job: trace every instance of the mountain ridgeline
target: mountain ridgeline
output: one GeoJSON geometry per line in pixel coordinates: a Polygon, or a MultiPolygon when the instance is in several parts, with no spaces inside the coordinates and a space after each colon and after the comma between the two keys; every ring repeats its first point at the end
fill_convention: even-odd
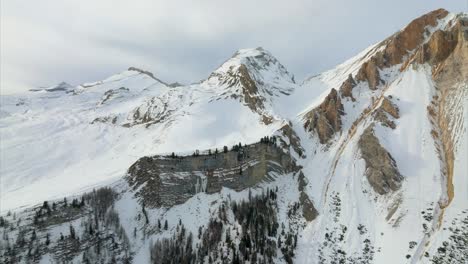
{"type": "Polygon", "coordinates": [[[74,86],[65,82],[46,88],[34,89],[26,93],[3,96],[0,117],[2,176],[0,227],[0,263],[377,263],[468,263],[468,138],[468,13],[454,14],[440,8],[415,19],[404,28],[332,69],[299,82],[271,53],[262,48],[239,50],[204,80],[188,85],[164,82],[151,72],[134,67],[101,81],[74,86]]]}

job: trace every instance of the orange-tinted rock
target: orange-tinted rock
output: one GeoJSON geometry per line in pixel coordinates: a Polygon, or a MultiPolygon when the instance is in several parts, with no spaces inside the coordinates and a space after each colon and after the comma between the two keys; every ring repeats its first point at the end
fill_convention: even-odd
{"type": "Polygon", "coordinates": [[[318,134],[320,143],[324,144],[328,142],[333,136],[336,132],[341,130],[341,115],[343,115],[343,106],[336,90],[332,89],[328,96],[324,100],[321,105],[306,114],[306,121],[304,127],[310,131],[314,131],[318,134]]]}
{"type": "Polygon", "coordinates": [[[384,51],[384,55],[385,61],[386,66],[390,66],[402,63],[404,56],[416,48],[421,45],[424,40],[424,35],[427,26],[436,26],[439,19],[443,18],[448,15],[448,11],[443,9],[438,9],[422,16],[414,20],[406,27],[401,31],[397,33],[391,38],[384,51]]]}
{"type": "Polygon", "coordinates": [[[384,98],[379,108],[375,111],[374,116],[375,120],[378,121],[384,126],[394,129],[396,128],[396,125],[394,121],[389,118],[389,116],[394,117],[392,118],[398,119],[399,117],[399,110],[397,106],[391,102],[389,98],[385,97],[384,98]]]}
{"type": "Polygon", "coordinates": [[[377,60],[373,58],[371,58],[371,59],[363,64],[358,72],[356,76],[356,80],[359,81],[367,81],[369,85],[370,89],[375,90],[377,87],[381,82],[378,66],[377,68],[377,60]]]}
{"type": "Polygon", "coordinates": [[[419,54],[418,61],[420,63],[424,63],[429,62],[431,65],[436,64],[446,59],[453,51],[457,44],[457,33],[459,32],[436,30],[438,31],[434,32],[430,39],[422,48],[419,54]]]}
{"type": "Polygon", "coordinates": [[[448,16],[448,11],[442,9],[438,9],[422,16],[414,20],[402,30],[396,33],[385,41],[382,45],[386,45],[384,49],[373,56],[367,62],[363,63],[356,76],[356,81],[366,81],[369,83],[369,87],[374,90],[381,82],[378,70],[405,62],[404,59],[414,50],[422,45],[425,38],[426,27],[433,27],[437,25],[438,20],[448,16]]]}
{"type": "Polygon", "coordinates": [[[343,82],[340,88],[340,90],[342,97],[349,97],[354,100],[355,100],[352,94],[352,90],[356,85],[356,83],[351,74],[349,74],[348,78],[343,82]]]}
{"type": "Polygon", "coordinates": [[[389,114],[394,118],[399,118],[399,111],[398,107],[394,104],[386,97],[385,97],[382,102],[381,106],[380,106],[385,112],[389,114]]]}

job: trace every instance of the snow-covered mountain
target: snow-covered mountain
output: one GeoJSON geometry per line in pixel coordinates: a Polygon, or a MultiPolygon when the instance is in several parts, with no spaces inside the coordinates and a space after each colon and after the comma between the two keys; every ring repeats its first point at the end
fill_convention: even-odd
{"type": "Polygon", "coordinates": [[[139,263],[468,263],[468,142],[466,130],[468,119],[468,14],[451,14],[441,8],[420,17],[385,40],[370,47],[334,69],[298,82],[272,54],[262,48],[239,50],[202,82],[185,86],[168,84],[149,72],[134,67],[101,81],[74,86],[64,82],[54,86],[1,97],[0,126],[1,151],[0,258],[4,263],[96,263],[100,262],[139,263]]]}

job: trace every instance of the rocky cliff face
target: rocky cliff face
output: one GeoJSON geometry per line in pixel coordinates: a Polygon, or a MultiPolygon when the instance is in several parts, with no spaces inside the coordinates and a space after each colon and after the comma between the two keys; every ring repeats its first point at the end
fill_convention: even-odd
{"type": "Polygon", "coordinates": [[[429,41],[416,53],[417,62],[429,64],[432,69],[432,73],[436,86],[436,94],[433,98],[432,103],[428,108],[428,113],[431,119],[434,131],[433,136],[438,147],[439,154],[441,157],[442,174],[446,175],[447,179],[446,185],[447,193],[447,198],[440,202],[444,208],[449,205],[455,196],[453,180],[454,174],[455,155],[463,126],[463,118],[467,118],[463,113],[463,100],[467,98],[468,94],[468,17],[464,16],[459,16],[449,28],[435,32],[429,41]]]}
{"type": "Polygon", "coordinates": [[[381,82],[379,70],[379,67],[381,63],[375,58],[371,58],[370,60],[364,63],[356,75],[356,80],[359,81],[367,81],[370,89],[375,90],[377,87],[381,82]]]}
{"type": "MultiPolygon", "coordinates": [[[[429,28],[437,26],[440,19],[442,19],[448,15],[448,11],[442,9],[438,9],[422,16],[414,20],[402,30],[396,33],[385,41],[380,44],[384,48],[373,56],[367,61],[363,63],[356,76],[356,81],[367,81],[370,89],[375,90],[382,82],[380,75],[379,70],[403,63],[408,59],[413,51],[424,44],[425,39],[429,34],[429,28]]],[[[436,36],[432,46],[436,46],[438,41],[446,40],[445,36],[436,36]]]]}
{"type": "Polygon", "coordinates": [[[156,156],[152,157],[143,157],[130,167],[126,178],[138,197],[141,197],[145,204],[150,207],[170,207],[174,205],[183,203],[197,193],[201,192],[212,193],[219,192],[223,186],[239,191],[255,186],[261,182],[274,180],[276,176],[289,173],[297,170],[295,163],[282,149],[270,144],[258,143],[242,147],[237,151],[229,151],[225,153],[214,153],[210,155],[171,157],[156,156]]]}
{"type": "Polygon", "coordinates": [[[272,54],[260,47],[253,49],[242,49],[237,52],[210,75],[203,83],[211,86],[218,86],[225,89],[224,95],[237,99],[238,98],[254,112],[259,113],[262,117],[262,121],[266,124],[271,123],[271,114],[269,111],[273,103],[275,97],[281,97],[291,94],[296,86],[294,77],[272,54]]]}
{"type": "Polygon", "coordinates": [[[338,92],[333,88],[321,105],[313,110],[306,114],[304,128],[311,132],[313,131],[317,133],[321,144],[325,144],[333,137],[336,132],[340,131],[341,127],[341,117],[344,113],[343,112],[343,106],[341,102],[341,98],[338,96],[338,92]]]}
{"type": "Polygon", "coordinates": [[[385,65],[394,65],[402,63],[405,57],[413,50],[422,44],[428,32],[427,31],[429,27],[433,27],[437,25],[439,19],[446,17],[449,14],[447,10],[441,9],[437,9],[414,20],[402,30],[391,37],[383,53],[383,56],[385,65]]]}
{"type": "Polygon", "coordinates": [[[356,86],[356,82],[352,76],[352,74],[349,74],[347,79],[343,82],[339,90],[341,92],[341,96],[344,97],[348,97],[355,101],[355,99],[352,94],[352,91],[355,86],[356,86]]]}
{"type": "Polygon", "coordinates": [[[395,161],[388,151],[380,144],[378,139],[374,134],[373,127],[369,126],[361,136],[358,143],[362,157],[365,161],[366,165],[366,171],[365,173],[369,183],[376,192],[382,195],[400,189],[403,178],[399,172],[395,161]]]}
{"type": "Polygon", "coordinates": [[[391,119],[398,119],[399,117],[399,110],[397,106],[393,103],[392,103],[390,98],[386,97],[382,100],[381,106],[375,111],[374,116],[375,120],[379,121],[382,125],[393,129],[397,128],[395,122],[391,119]]]}

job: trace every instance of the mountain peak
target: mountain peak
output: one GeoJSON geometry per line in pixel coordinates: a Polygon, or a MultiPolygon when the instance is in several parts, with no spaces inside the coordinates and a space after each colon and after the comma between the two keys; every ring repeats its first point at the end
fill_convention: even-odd
{"type": "Polygon", "coordinates": [[[293,75],[268,51],[261,47],[253,48],[240,49],[234,53],[234,55],[226,61],[209,76],[208,80],[218,79],[222,76],[228,75],[232,75],[232,73],[237,72],[242,66],[250,74],[252,78],[261,83],[270,82],[269,78],[279,79],[280,78],[290,83],[295,83],[293,75]]]}

